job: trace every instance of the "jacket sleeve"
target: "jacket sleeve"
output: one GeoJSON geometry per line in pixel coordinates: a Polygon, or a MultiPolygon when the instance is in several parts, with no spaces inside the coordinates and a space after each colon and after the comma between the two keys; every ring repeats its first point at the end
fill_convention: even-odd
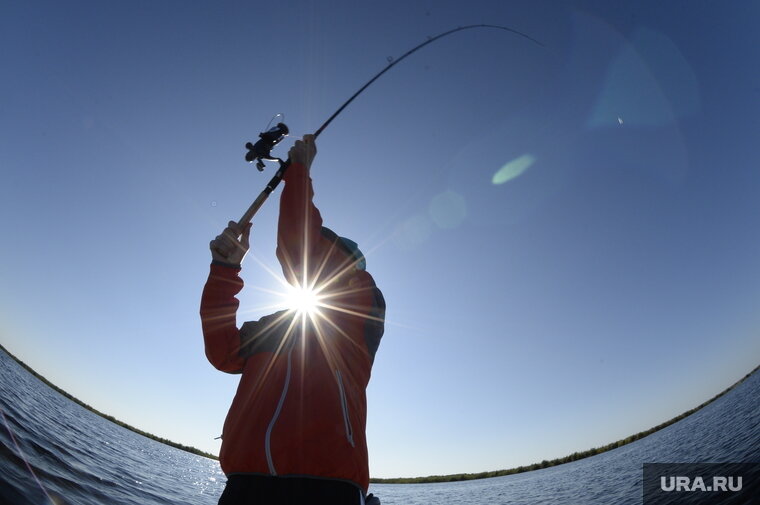
{"type": "Polygon", "coordinates": [[[241,373],[246,360],[239,355],[240,343],[240,335],[236,323],[236,312],[240,302],[234,296],[243,289],[243,281],[238,275],[240,268],[211,264],[210,273],[204,288],[201,301],[200,313],[205,344],[206,355],[211,364],[219,370],[230,373],[241,373]]]}
{"type": "Polygon", "coordinates": [[[314,192],[311,178],[306,167],[299,163],[294,163],[287,170],[283,178],[285,186],[281,195],[278,227],[277,256],[286,279],[293,284],[296,280],[293,275],[303,269],[309,274],[320,266],[309,263],[323,256],[324,241],[321,236],[322,218],[319,211],[313,203],[314,192]]]}

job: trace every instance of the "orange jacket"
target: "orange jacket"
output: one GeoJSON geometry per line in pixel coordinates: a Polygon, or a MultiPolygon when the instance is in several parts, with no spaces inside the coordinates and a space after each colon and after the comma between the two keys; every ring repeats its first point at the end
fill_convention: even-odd
{"type": "Polygon", "coordinates": [[[367,492],[369,481],[368,460],[365,434],[366,416],[366,390],[376,349],[383,332],[385,303],[371,276],[367,272],[351,268],[353,259],[329,230],[322,228],[321,216],[314,205],[311,180],[305,167],[294,163],[284,176],[285,187],[281,196],[277,255],[287,279],[294,281],[302,278],[304,272],[319,286],[324,286],[322,313],[313,320],[289,311],[282,311],[245,324],[240,329],[236,326],[237,294],[243,287],[238,268],[213,264],[202,296],[201,314],[207,357],[217,369],[230,373],[243,373],[224,426],[220,462],[225,474],[241,473],[280,476],[305,476],[349,481],[367,492]]]}

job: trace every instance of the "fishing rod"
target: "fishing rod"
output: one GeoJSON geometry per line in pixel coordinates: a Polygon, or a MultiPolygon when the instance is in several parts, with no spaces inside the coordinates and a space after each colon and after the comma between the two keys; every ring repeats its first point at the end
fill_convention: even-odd
{"type": "MultiPolygon", "coordinates": [[[[278,186],[291,162],[290,157],[286,161],[272,156],[271,150],[289,134],[289,128],[280,120],[275,126],[259,134],[260,139],[254,144],[250,142],[246,143],[247,152],[244,158],[250,163],[256,161],[256,166],[259,171],[263,171],[265,166],[262,160],[278,162],[279,168],[267,185],[237,223],[240,229],[244,228],[274,190],[278,186]]],[[[397,59],[389,58],[389,64],[374,76],[335,111],[313,134],[316,139],[336,117],[356,98],[368,87],[395,65],[423,47],[441,38],[463,30],[481,28],[490,28],[504,30],[520,36],[540,46],[545,47],[542,43],[526,34],[506,26],[486,24],[473,24],[475,25],[460,26],[437,35],[412,48],[397,59]]]]}

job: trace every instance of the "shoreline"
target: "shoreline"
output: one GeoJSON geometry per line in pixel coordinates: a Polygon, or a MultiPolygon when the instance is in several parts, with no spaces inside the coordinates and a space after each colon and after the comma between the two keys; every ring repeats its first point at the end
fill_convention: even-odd
{"type": "Polygon", "coordinates": [[[218,461],[218,456],[205,452],[193,447],[177,443],[149,433],[122,422],[111,416],[103,413],[83,402],[55,385],[34,370],[21,360],[11,353],[0,343],[0,349],[23,368],[46,385],[66,398],[95,414],[121,427],[155,441],[174,448],[196,455],[218,461]]]}
{"type": "Polygon", "coordinates": [[[760,369],[760,364],[732,385],[705,402],[677,416],[654,427],[609,444],[599,447],[573,453],[567,456],[550,460],[544,460],[539,463],[508,469],[475,473],[468,473],[441,475],[434,475],[411,478],[371,478],[370,482],[376,484],[415,484],[452,482],[483,479],[516,474],[555,466],[580,460],[618,448],[657,432],[693,414],[731,391],[760,369]]]}
{"type": "MultiPolygon", "coordinates": [[[[685,418],[710,404],[732,390],[760,369],[759,365],[738,381],[702,404],[654,427],[609,444],[599,447],[573,453],[564,457],[551,460],[544,460],[539,463],[507,469],[474,473],[466,473],[404,478],[370,478],[370,484],[415,484],[452,482],[474,480],[512,475],[555,466],[580,460],[621,447],[659,431],[685,418]]],[[[63,396],[86,409],[123,428],[168,446],[199,456],[218,461],[218,456],[153,435],[120,421],[109,415],[103,413],[79,400],[53,384],[11,353],[0,343],[0,349],[26,370],[49,387],[63,396]]]]}

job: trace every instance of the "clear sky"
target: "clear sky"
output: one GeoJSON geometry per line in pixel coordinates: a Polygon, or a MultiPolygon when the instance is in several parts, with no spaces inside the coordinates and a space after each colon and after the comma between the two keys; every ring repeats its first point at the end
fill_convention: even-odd
{"type": "MultiPolygon", "coordinates": [[[[319,2],[4,2],[0,8],[0,234],[0,343],[53,382],[97,409],[157,435],[213,452],[239,377],[217,372],[205,359],[197,307],[210,262],[208,243],[231,219],[238,219],[270,178],[244,162],[244,146],[280,112],[296,136],[314,131],[350,95],[393,58],[433,35],[463,24],[506,24],[544,42],[546,49],[499,30],[467,30],[431,44],[392,69],[364,93],[322,134],[313,171],[317,201],[327,226],[358,242],[388,303],[387,324],[370,383],[368,433],[372,476],[387,477],[496,470],[566,455],[645,430],[703,402],[744,375],[760,362],[760,65],[759,3],[750,1],[572,2],[467,1],[319,2]]],[[[278,192],[255,218],[251,252],[244,265],[239,323],[265,315],[279,286],[274,242],[278,192]]],[[[275,151],[284,157],[292,138],[275,151]]]]}

